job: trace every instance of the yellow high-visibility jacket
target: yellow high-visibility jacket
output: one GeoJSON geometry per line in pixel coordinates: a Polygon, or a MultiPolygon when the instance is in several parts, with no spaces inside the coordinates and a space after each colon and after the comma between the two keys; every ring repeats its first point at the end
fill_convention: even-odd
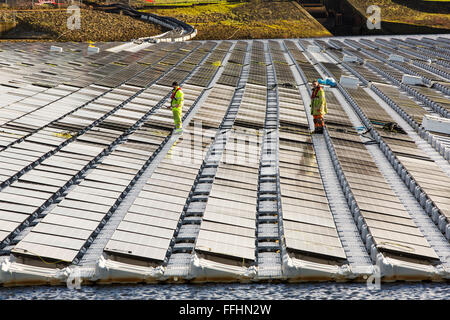
{"type": "Polygon", "coordinates": [[[325,94],[323,88],[320,88],[317,94],[314,98],[311,99],[311,106],[310,104],[311,110],[311,115],[315,116],[322,115],[322,116],[328,113],[326,100],[325,98],[325,94]]]}
{"type": "Polygon", "coordinates": [[[184,103],[184,94],[179,86],[172,91],[173,92],[177,91],[171,101],[171,107],[173,107],[182,108],[184,103]]]}

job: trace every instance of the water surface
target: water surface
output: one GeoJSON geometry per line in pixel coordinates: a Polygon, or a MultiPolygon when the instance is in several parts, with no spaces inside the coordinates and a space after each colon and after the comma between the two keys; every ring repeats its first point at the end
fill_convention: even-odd
{"type": "Polygon", "coordinates": [[[365,283],[323,283],[275,284],[268,283],[260,284],[203,284],[199,285],[189,284],[159,284],[155,285],[143,284],[132,285],[84,286],[77,290],[61,286],[47,286],[0,288],[0,300],[7,299],[38,299],[91,300],[95,299],[108,300],[197,300],[210,300],[233,299],[247,300],[251,299],[272,300],[366,300],[431,299],[450,300],[450,285],[446,283],[394,283],[382,284],[380,289],[369,289],[365,283]]]}

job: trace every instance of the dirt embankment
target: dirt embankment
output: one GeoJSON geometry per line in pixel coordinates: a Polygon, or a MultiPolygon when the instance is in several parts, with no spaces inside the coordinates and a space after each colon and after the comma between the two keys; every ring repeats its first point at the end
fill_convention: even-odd
{"type": "MultiPolygon", "coordinates": [[[[435,7],[439,4],[433,4],[432,10],[427,10],[426,2],[419,5],[419,0],[417,5],[413,5],[414,1],[384,0],[346,0],[349,2],[362,13],[365,13],[368,6],[373,5],[379,6],[381,10],[381,17],[382,21],[408,24],[426,27],[437,28],[450,29],[450,14],[446,13],[442,9],[441,13],[436,13],[435,7]]],[[[448,3],[442,2],[442,6],[448,7],[448,3]]]]}
{"type": "Polygon", "coordinates": [[[223,4],[201,5],[191,7],[177,8],[170,8],[148,9],[144,11],[155,13],[164,16],[171,16],[181,20],[194,26],[198,31],[196,39],[202,40],[211,39],[252,39],[275,38],[315,37],[332,36],[329,32],[318,23],[314,21],[290,2],[270,2],[252,1],[244,3],[233,3],[223,4]]]}
{"type": "Polygon", "coordinates": [[[141,37],[146,37],[159,34],[165,31],[161,26],[138,20],[128,16],[86,9],[80,9],[80,28],[72,30],[68,28],[67,20],[73,15],[64,10],[53,9],[55,10],[11,11],[0,11],[0,16],[12,15],[17,23],[16,27],[2,34],[2,38],[11,38],[52,40],[65,41],[127,41],[141,37]]]}

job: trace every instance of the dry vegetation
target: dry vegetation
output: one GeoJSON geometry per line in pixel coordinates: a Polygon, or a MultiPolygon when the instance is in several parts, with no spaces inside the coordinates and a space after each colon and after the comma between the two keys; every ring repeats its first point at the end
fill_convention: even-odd
{"type": "Polygon", "coordinates": [[[164,16],[173,16],[196,27],[198,31],[197,39],[201,40],[212,39],[251,39],[274,38],[315,37],[328,36],[332,35],[318,23],[314,23],[301,11],[290,2],[265,2],[253,1],[246,3],[235,3],[211,5],[207,5],[179,8],[149,9],[145,11],[158,14],[164,16]]]}
{"type": "Polygon", "coordinates": [[[18,24],[16,28],[4,34],[2,38],[36,38],[63,41],[127,41],[137,38],[155,35],[164,32],[162,27],[126,16],[93,10],[81,9],[81,29],[77,30],[70,30],[67,26],[67,20],[70,15],[64,10],[48,10],[20,11],[16,12],[16,20],[18,24]]]}
{"type": "Polygon", "coordinates": [[[395,2],[391,0],[347,0],[365,15],[366,8],[370,5],[378,5],[381,9],[381,15],[382,21],[396,22],[436,28],[443,28],[450,29],[450,15],[447,13],[431,13],[409,7],[395,2]]]}

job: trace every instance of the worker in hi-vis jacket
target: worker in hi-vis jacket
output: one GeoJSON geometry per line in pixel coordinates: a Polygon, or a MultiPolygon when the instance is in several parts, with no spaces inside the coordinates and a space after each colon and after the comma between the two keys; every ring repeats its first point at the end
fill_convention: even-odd
{"type": "Polygon", "coordinates": [[[170,106],[167,108],[171,109],[173,114],[173,118],[176,130],[175,132],[180,133],[182,132],[182,121],[181,119],[182,109],[184,102],[184,94],[181,89],[177,82],[176,81],[172,83],[173,90],[172,90],[170,106]]]}
{"type": "Polygon", "coordinates": [[[315,129],[313,133],[323,133],[324,123],[324,115],[328,113],[324,90],[316,79],[312,84],[313,84],[311,99],[311,106],[310,104],[311,111],[311,115],[313,115],[315,129]]]}

